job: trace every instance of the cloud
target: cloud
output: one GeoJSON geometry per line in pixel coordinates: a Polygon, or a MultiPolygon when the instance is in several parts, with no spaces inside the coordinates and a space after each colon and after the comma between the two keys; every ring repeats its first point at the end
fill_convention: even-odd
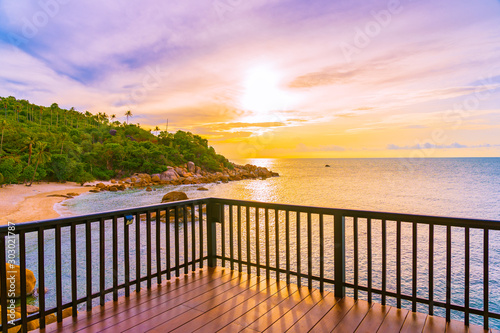
{"type": "Polygon", "coordinates": [[[295,151],[300,152],[320,152],[337,151],[337,152],[346,150],[346,148],[340,146],[332,145],[322,145],[314,147],[315,146],[308,146],[302,143],[301,143],[296,146],[295,151]]]}
{"type": "MultiPolygon", "coordinates": [[[[442,126],[441,114],[480,89],[498,89],[500,85],[500,55],[498,30],[499,2],[457,3],[451,0],[406,2],[401,12],[375,36],[348,63],[339,46],[343,42],[353,44],[356,33],[374,19],[371,13],[386,10],[388,1],[346,1],[256,0],[249,1],[147,0],[140,3],[129,0],[118,2],[52,0],[59,3],[58,11],[44,23],[37,25],[33,18],[43,12],[42,4],[47,0],[0,1],[0,96],[12,95],[39,104],[49,105],[56,101],[62,107],[118,115],[121,119],[128,108],[134,113],[133,122],[163,127],[167,120],[171,129],[186,129],[212,136],[218,140],[233,140],[273,130],[282,146],[304,141],[310,145],[297,148],[312,151],[342,151],[343,147],[323,144],[322,140],[333,132],[352,137],[354,150],[374,143],[374,135],[381,139],[376,145],[385,146],[389,137],[396,137],[403,142],[414,142],[417,131],[404,130],[442,126]],[[279,90],[297,97],[297,101],[276,112],[261,113],[242,109],[242,98],[245,94],[245,81],[251,69],[263,65],[280,77],[279,90]],[[25,38],[26,24],[35,24],[36,32],[20,44],[12,40],[13,34],[25,38]],[[307,135],[300,141],[295,137],[307,135]]],[[[486,109],[496,109],[500,100],[496,93],[488,101],[484,101],[464,123],[456,140],[472,148],[472,139],[495,143],[494,135],[478,137],[472,128],[472,123],[496,125],[496,117],[482,113],[486,109]]]]}
{"type": "Polygon", "coordinates": [[[341,71],[335,68],[329,68],[323,70],[323,71],[305,74],[294,79],[289,85],[290,88],[308,88],[320,86],[329,85],[348,82],[360,74],[363,71],[359,70],[341,71]]]}
{"type": "Polygon", "coordinates": [[[500,145],[494,144],[471,145],[464,145],[456,142],[449,145],[437,145],[429,143],[422,144],[418,144],[411,146],[400,146],[393,144],[389,144],[387,147],[388,150],[413,150],[436,149],[452,149],[475,148],[484,148],[499,147],[500,145]]]}

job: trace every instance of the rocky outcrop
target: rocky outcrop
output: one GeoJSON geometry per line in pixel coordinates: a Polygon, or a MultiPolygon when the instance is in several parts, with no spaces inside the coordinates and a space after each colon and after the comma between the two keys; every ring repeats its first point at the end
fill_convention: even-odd
{"type": "Polygon", "coordinates": [[[169,168],[167,171],[163,172],[160,176],[160,180],[163,181],[172,181],[177,180],[181,177],[179,175],[173,168],[169,168]]]}
{"type": "Polygon", "coordinates": [[[196,172],[196,168],[194,162],[189,161],[187,164],[187,168],[188,172],[193,173],[194,173],[196,172]]]}
{"type": "MultiPolygon", "coordinates": [[[[14,286],[14,297],[18,299],[21,295],[21,291],[20,266],[6,263],[7,281],[8,289],[10,292],[12,284],[14,286]]],[[[26,294],[31,295],[35,289],[36,283],[36,279],[33,272],[26,268],[26,294]]]]}
{"type": "Polygon", "coordinates": [[[187,200],[189,199],[186,193],[178,191],[173,191],[164,195],[162,199],[162,203],[172,202],[176,201],[187,200]]]}
{"type": "Polygon", "coordinates": [[[214,183],[219,182],[226,183],[230,181],[235,181],[247,179],[266,179],[270,177],[280,176],[276,173],[272,172],[266,168],[248,164],[244,166],[233,164],[233,168],[226,168],[218,172],[212,172],[204,170],[193,162],[188,162],[183,166],[173,167],[169,166],[165,171],[159,174],[154,174],[136,173],[129,177],[116,181],[109,186],[99,182],[91,192],[110,191],[122,191],[128,188],[138,188],[145,189],[157,185],[178,185],[214,183]]]}

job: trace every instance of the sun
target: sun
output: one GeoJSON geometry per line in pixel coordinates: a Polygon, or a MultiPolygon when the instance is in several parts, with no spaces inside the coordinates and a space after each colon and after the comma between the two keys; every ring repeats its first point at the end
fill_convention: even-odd
{"type": "Polygon", "coordinates": [[[291,107],[294,100],[293,96],[288,92],[282,89],[280,85],[282,78],[278,72],[267,66],[261,66],[252,68],[248,71],[243,84],[244,90],[241,101],[241,107],[245,110],[253,112],[257,118],[271,112],[285,110],[291,107]]]}

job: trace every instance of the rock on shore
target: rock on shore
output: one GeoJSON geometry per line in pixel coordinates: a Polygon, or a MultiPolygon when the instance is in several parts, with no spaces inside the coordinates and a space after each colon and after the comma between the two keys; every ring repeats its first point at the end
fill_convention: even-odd
{"type": "Polygon", "coordinates": [[[226,168],[218,172],[212,172],[204,170],[192,162],[188,162],[184,166],[172,167],[167,167],[167,170],[159,174],[154,174],[150,175],[145,173],[137,173],[121,180],[112,180],[110,186],[103,183],[98,183],[95,188],[89,192],[111,191],[113,192],[122,191],[128,188],[145,188],[157,185],[173,185],[198,184],[235,181],[247,179],[265,179],[279,176],[279,174],[271,171],[264,167],[259,167],[248,164],[244,166],[233,164],[233,169],[226,168]]]}
{"type": "MultiPolygon", "coordinates": [[[[16,265],[12,265],[6,262],[7,282],[7,289],[11,291],[11,285],[15,286],[13,289],[15,294],[15,298],[21,297],[21,283],[20,266],[16,265]],[[11,276],[15,279],[10,280],[11,276]]],[[[36,279],[33,272],[26,268],[26,294],[31,295],[35,289],[36,283],[36,279]]]]}
{"type": "Polygon", "coordinates": [[[161,203],[173,202],[176,201],[187,200],[189,199],[186,193],[178,191],[173,191],[164,195],[162,199],[161,203]]]}

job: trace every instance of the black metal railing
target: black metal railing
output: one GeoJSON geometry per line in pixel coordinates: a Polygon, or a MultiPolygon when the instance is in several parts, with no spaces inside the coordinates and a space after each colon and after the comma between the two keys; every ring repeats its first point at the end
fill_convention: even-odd
{"type": "Polygon", "coordinates": [[[37,321],[42,329],[46,326],[46,316],[55,314],[59,323],[63,318],[63,311],[69,308],[74,317],[82,306],[88,311],[97,304],[103,305],[108,300],[117,300],[119,295],[129,296],[132,288],[138,291],[143,287],[151,288],[152,283],[155,279],[158,284],[174,275],[178,277],[183,273],[203,267],[207,257],[207,232],[210,239],[210,234],[204,212],[207,208],[207,200],[191,200],[187,201],[75,217],[20,224],[0,227],[0,276],[5,277],[9,270],[9,263],[19,265],[21,274],[20,279],[21,296],[16,305],[21,307],[21,318],[11,321],[8,315],[10,300],[6,296],[11,288],[5,278],[1,278],[0,291],[2,296],[0,300],[2,331],[6,332],[11,325],[3,324],[10,322],[16,325],[22,325],[23,331],[27,331],[28,322],[37,321]],[[32,299],[39,308],[39,312],[27,315],[26,268],[34,270],[38,285],[38,297],[32,299]],[[7,256],[10,248],[15,251],[15,255],[7,256]],[[45,293],[47,284],[51,284],[51,288],[45,293]]]}
{"type": "MultiPolygon", "coordinates": [[[[471,321],[481,323],[486,328],[500,324],[500,275],[490,273],[500,271],[500,222],[491,221],[311,207],[211,198],[206,198],[83,216],[51,220],[0,227],[0,276],[6,276],[11,247],[16,251],[14,262],[20,266],[21,294],[19,301],[21,317],[13,322],[26,330],[28,322],[39,320],[40,327],[46,327],[45,317],[54,313],[60,322],[67,308],[75,317],[78,310],[89,310],[94,306],[129,295],[131,289],[151,288],[154,280],[158,283],[203,267],[225,266],[252,274],[261,275],[334,292],[337,297],[352,296],[430,314],[443,315],[448,322],[453,318],[462,319],[467,326],[471,321]],[[34,269],[38,284],[39,298],[26,298],[26,268],[34,269]],[[26,311],[28,301],[37,304],[40,311],[29,316],[26,311]]],[[[4,278],[0,282],[2,324],[8,322],[8,287],[4,278]]],[[[6,333],[9,326],[4,324],[1,329],[6,333]]]]}
{"type": "Polygon", "coordinates": [[[220,199],[212,199],[210,206],[215,215],[209,220],[217,221],[216,254],[219,265],[259,275],[264,275],[301,285],[334,291],[337,297],[351,296],[377,302],[444,317],[449,321],[453,318],[461,320],[467,325],[472,322],[483,325],[486,329],[491,326],[500,327],[500,221],[494,221],[337,209],[220,199]]]}

